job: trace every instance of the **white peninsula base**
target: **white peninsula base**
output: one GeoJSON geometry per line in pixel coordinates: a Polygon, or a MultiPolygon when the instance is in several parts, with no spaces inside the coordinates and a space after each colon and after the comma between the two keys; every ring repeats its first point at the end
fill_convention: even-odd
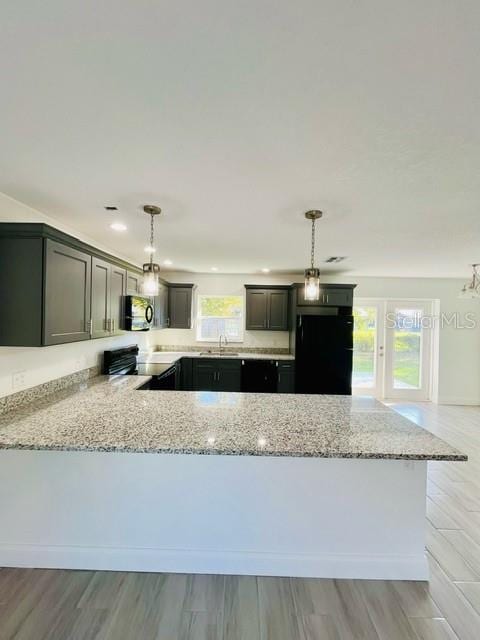
{"type": "Polygon", "coordinates": [[[425,552],[426,461],[418,461],[172,454],[4,450],[0,452],[0,566],[167,572],[384,579],[427,580],[428,574],[425,552]]]}

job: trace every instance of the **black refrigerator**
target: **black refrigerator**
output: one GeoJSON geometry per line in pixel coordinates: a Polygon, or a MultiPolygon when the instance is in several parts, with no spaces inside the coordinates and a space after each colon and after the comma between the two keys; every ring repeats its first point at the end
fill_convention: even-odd
{"type": "Polygon", "coordinates": [[[353,352],[353,317],[349,315],[297,315],[296,322],[295,358],[296,362],[296,393],[329,394],[351,395],[352,362],[353,352]]]}

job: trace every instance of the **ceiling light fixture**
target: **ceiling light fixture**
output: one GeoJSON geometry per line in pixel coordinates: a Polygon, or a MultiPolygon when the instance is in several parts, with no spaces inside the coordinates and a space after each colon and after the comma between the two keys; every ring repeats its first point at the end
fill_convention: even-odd
{"type": "Polygon", "coordinates": [[[478,271],[479,263],[471,264],[472,270],[472,277],[470,281],[465,284],[459,294],[459,298],[480,298],[480,274],[478,271]]]}
{"type": "Polygon", "coordinates": [[[304,294],[305,300],[314,301],[319,300],[320,294],[320,270],[314,266],[315,254],[315,224],[316,220],[322,217],[323,213],[318,210],[310,210],[305,213],[305,218],[311,221],[312,226],[311,237],[311,266],[305,270],[305,290],[304,294]]]}
{"type": "Polygon", "coordinates": [[[270,269],[268,268],[263,268],[260,270],[264,273],[269,273],[270,271],[270,269]]]}
{"type": "Polygon", "coordinates": [[[218,267],[214,266],[212,266],[211,269],[213,271],[218,271],[218,267]]]}
{"type": "Polygon", "coordinates": [[[115,222],[110,225],[111,229],[122,232],[127,230],[127,226],[124,224],[120,222],[115,222]]]}
{"type": "Polygon", "coordinates": [[[158,295],[159,291],[159,286],[158,275],[160,271],[160,266],[156,263],[153,262],[154,244],[154,222],[155,216],[160,214],[161,210],[158,206],[152,205],[145,205],[143,208],[144,212],[150,216],[150,240],[149,244],[150,262],[143,264],[143,274],[142,291],[145,295],[152,296],[158,295]]]}
{"type": "Polygon", "coordinates": [[[173,264],[171,260],[169,259],[165,259],[163,262],[164,265],[167,266],[171,266],[173,264]]]}

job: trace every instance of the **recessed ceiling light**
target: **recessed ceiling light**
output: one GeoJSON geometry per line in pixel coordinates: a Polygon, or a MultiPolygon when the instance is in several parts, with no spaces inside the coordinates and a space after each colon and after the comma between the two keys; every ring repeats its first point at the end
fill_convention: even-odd
{"type": "Polygon", "coordinates": [[[156,250],[154,246],[149,245],[144,248],[144,250],[145,252],[151,254],[155,253],[156,250]]]}
{"type": "Polygon", "coordinates": [[[113,230],[122,232],[127,230],[127,226],[124,224],[120,222],[115,222],[110,225],[110,226],[113,230]]]}
{"type": "Polygon", "coordinates": [[[118,209],[118,207],[116,206],[104,206],[105,210],[110,211],[117,211],[118,209]]]}
{"type": "Polygon", "coordinates": [[[213,271],[218,271],[218,267],[214,266],[212,266],[211,269],[213,271]]]}
{"type": "Polygon", "coordinates": [[[171,260],[169,259],[165,259],[163,262],[164,265],[167,266],[171,266],[173,264],[171,260]]]}
{"type": "Polygon", "coordinates": [[[260,270],[264,273],[269,273],[270,271],[270,269],[268,268],[263,268],[260,270]]]}

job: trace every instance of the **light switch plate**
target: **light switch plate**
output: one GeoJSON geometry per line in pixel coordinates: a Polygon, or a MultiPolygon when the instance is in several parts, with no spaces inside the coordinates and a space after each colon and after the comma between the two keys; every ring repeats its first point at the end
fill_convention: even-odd
{"type": "Polygon", "coordinates": [[[27,372],[25,371],[20,371],[12,374],[12,386],[13,390],[19,390],[25,388],[26,384],[26,378],[27,372]]]}

